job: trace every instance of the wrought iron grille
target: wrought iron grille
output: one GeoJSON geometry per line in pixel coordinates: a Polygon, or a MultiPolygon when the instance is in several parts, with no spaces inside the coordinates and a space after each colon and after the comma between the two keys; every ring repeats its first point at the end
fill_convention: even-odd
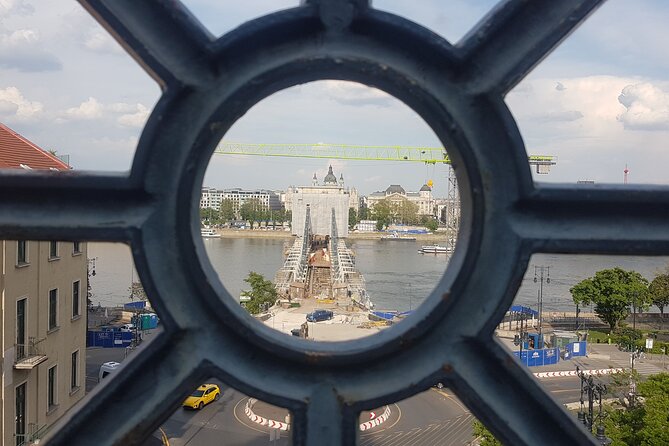
{"type": "Polygon", "coordinates": [[[533,184],[521,137],[503,96],[602,2],[597,0],[530,1],[503,0],[457,45],[399,16],[376,10],[365,0],[308,0],[297,7],[252,20],[217,40],[176,0],[79,0],[82,4],[127,50],[162,87],[163,94],[144,128],[129,175],[97,174],[79,171],[62,175],[33,171],[0,172],[0,237],[11,239],[124,241],[130,244],[143,285],[164,322],[164,332],[79,410],[64,417],[48,440],[54,445],[133,444],[147,437],[179,404],[182,395],[212,375],[254,397],[293,411],[292,442],[297,445],[355,444],[359,412],[410,396],[438,381],[444,382],[506,444],[591,444],[594,439],[544,392],[519,363],[493,339],[493,331],[513,299],[533,252],[669,255],[669,187],[605,186],[580,190],[573,186],[533,184]],[[208,260],[200,238],[197,216],[200,188],[207,163],[221,137],[252,105],[282,88],[320,79],[349,80],[380,88],[406,103],[430,125],[453,158],[461,194],[462,212],[458,246],[450,266],[431,296],[407,321],[368,339],[321,345],[281,335],[255,323],[225,291],[208,260]]]}

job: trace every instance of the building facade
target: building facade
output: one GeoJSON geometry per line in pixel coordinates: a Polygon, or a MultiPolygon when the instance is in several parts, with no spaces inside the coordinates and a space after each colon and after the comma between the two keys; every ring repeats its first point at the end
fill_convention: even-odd
{"type": "MultiPolygon", "coordinates": [[[[77,242],[13,240],[0,242],[1,254],[0,294],[2,301],[3,315],[0,319],[2,337],[2,411],[0,436],[4,445],[19,445],[35,443],[46,430],[85,395],[87,283],[87,248],[85,243],[77,242]]],[[[0,123],[0,168],[69,170],[69,166],[0,123]]]]}
{"type": "MultiPolygon", "coordinates": [[[[349,198],[349,208],[355,210],[357,214],[360,209],[360,197],[356,187],[345,188],[343,174],[340,174],[340,179],[335,183],[347,191],[349,198]]],[[[302,187],[289,186],[285,192],[281,192],[281,200],[286,211],[292,211],[293,198],[293,194],[297,193],[302,187]]],[[[312,187],[318,187],[319,185],[316,174],[313,175],[312,182],[312,187]]],[[[334,183],[329,184],[334,186],[334,183]]],[[[330,172],[332,169],[330,165],[330,172]]]]}
{"type": "MultiPolygon", "coordinates": [[[[349,190],[343,186],[343,177],[338,181],[330,165],[329,170],[322,184],[319,184],[315,173],[311,185],[292,188],[290,193],[292,217],[292,234],[303,235],[307,206],[310,210],[312,233],[322,235],[331,235],[332,210],[334,209],[338,235],[340,237],[348,237],[348,227],[349,209],[352,201],[349,190]]],[[[356,193],[355,203],[357,207],[357,191],[356,193]]]]}
{"type": "Polygon", "coordinates": [[[219,189],[203,187],[201,193],[200,208],[211,208],[216,210],[220,210],[221,202],[227,199],[231,201],[236,214],[239,215],[239,208],[246,202],[253,199],[258,201],[264,210],[268,210],[277,211],[282,209],[281,198],[279,194],[273,191],[261,189],[259,190],[244,190],[239,188],[227,189],[219,189]]]}
{"type": "Polygon", "coordinates": [[[425,183],[418,192],[406,192],[402,186],[398,185],[391,185],[384,191],[377,191],[367,196],[365,202],[370,211],[373,211],[375,205],[380,201],[384,199],[392,203],[399,204],[403,201],[406,200],[418,206],[418,215],[436,216],[436,212],[435,208],[436,202],[432,194],[431,188],[425,183]]]}

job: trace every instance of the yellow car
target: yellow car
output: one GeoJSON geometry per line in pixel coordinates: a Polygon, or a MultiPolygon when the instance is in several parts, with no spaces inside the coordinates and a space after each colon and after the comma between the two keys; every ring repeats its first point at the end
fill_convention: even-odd
{"type": "Polygon", "coordinates": [[[199,387],[184,401],[182,405],[184,408],[201,409],[207,404],[220,398],[220,390],[218,386],[214,384],[204,384],[199,387]]]}

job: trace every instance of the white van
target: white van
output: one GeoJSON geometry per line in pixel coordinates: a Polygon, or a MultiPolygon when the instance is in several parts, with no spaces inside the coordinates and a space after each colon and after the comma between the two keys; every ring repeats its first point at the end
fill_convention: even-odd
{"type": "Polygon", "coordinates": [[[98,382],[99,382],[104,378],[109,375],[114,373],[120,368],[121,364],[121,363],[110,361],[111,362],[106,362],[101,365],[99,372],[98,382]]]}

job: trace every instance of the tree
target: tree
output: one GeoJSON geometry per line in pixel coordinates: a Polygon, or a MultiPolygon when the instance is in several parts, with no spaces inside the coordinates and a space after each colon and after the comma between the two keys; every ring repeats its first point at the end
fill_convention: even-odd
{"type": "Polygon", "coordinates": [[[253,229],[254,223],[260,220],[262,208],[262,204],[259,200],[255,199],[249,199],[244,202],[240,207],[239,211],[240,215],[243,220],[249,221],[252,230],[253,229]]]}
{"type": "Polygon", "coordinates": [[[669,272],[667,273],[659,274],[653,279],[648,288],[649,298],[653,305],[657,306],[661,314],[661,329],[663,329],[664,315],[664,310],[665,306],[669,306],[669,272]]]}
{"type": "Polygon", "coordinates": [[[377,230],[382,230],[390,224],[392,220],[393,211],[390,201],[383,199],[376,203],[373,209],[372,216],[373,214],[373,219],[377,220],[377,230]]]}
{"type": "Polygon", "coordinates": [[[235,213],[234,204],[231,199],[223,199],[220,204],[220,210],[219,212],[221,221],[225,222],[229,222],[235,218],[235,213]]]}
{"type": "Polygon", "coordinates": [[[200,208],[200,214],[201,222],[206,225],[211,225],[219,223],[219,217],[218,212],[214,209],[209,207],[207,208],[200,208]]]}
{"type": "Polygon", "coordinates": [[[357,213],[355,209],[353,208],[349,208],[349,214],[348,221],[349,229],[353,229],[354,227],[357,223],[357,213]]]}
{"type": "Polygon", "coordinates": [[[663,373],[649,376],[647,380],[639,383],[636,388],[639,396],[638,403],[632,406],[628,406],[622,410],[611,408],[606,409],[608,415],[605,419],[606,433],[613,441],[612,445],[664,445],[669,444],[669,374],[663,373]]]}
{"type": "Polygon", "coordinates": [[[252,271],[244,281],[248,283],[251,287],[251,291],[243,291],[240,295],[250,297],[249,301],[245,303],[245,308],[252,314],[260,313],[264,309],[268,308],[274,305],[277,299],[277,293],[276,289],[271,281],[267,280],[260,274],[252,271]]]}
{"type": "Polygon", "coordinates": [[[419,206],[404,198],[401,202],[396,205],[396,214],[399,221],[404,224],[414,224],[419,221],[418,214],[419,206]]]}
{"type": "Polygon", "coordinates": [[[361,206],[358,213],[358,218],[357,220],[358,222],[362,220],[368,220],[369,218],[369,208],[365,206],[361,206]]]}
{"type": "Polygon", "coordinates": [[[435,232],[438,228],[438,223],[436,219],[432,218],[429,218],[424,224],[425,227],[429,230],[433,232],[435,232]]]}
{"type": "Polygon", "coordinates": [[[480,446],[503,446],[501,442],[495,438],[493,434],[478,420],[474,420],[472,426],[472,431],[474,438],[478,438],[480,446]]]}
{"type": "Polygon", "coordinates": [[[636,271],[627,271],[617,267],[612,269],[603,270],[596,272],[594,277],[587,278],[569,289],[576,304],[595,304],[595,314],[610,325],[610,332],[623,320],[629,315],[629,308],[632,304],[635,308],[646,308],[649,302],[647,293],[648,281],[636,271]]]}
{"type": "Polygon", "coordinates": [[[292,211],[289,210],[285,212],[284,222],[285,221],[287,221],[289,225],[290,228],[292,228],[292,211]]]}

